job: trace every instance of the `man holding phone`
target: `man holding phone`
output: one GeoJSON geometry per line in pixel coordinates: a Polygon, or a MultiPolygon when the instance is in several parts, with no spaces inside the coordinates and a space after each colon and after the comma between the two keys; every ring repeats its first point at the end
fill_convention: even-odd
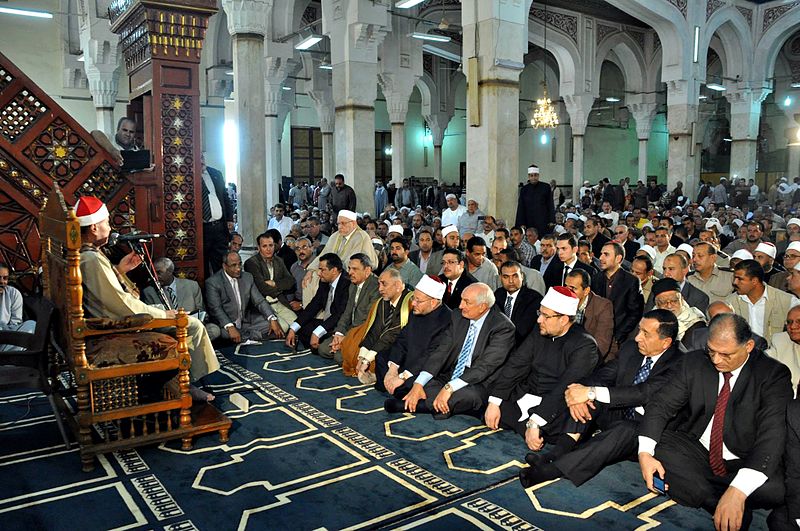
{"type": "Polygon", "coordinates": [[[683,505],[702,508],[714,515],[715,528],[719,530],[747,528],[751,522],[753,509],[774,507],[783,503],[784,492],[781,459],[786,433],[786,406],[793,396],[789,368],[755,348],[751,330],[746,320],[735,314],[720,314],[711,320],[706,350],[687,354],[673,380],[658,393],[649,404],[639,429],[639,462],[648,490],[656,491],[654,476],[664,478],[664,488],[675,501],[683,505]],[[668,422],[676,416],[680,419],[674,430],[665,429],[668,422]]]}

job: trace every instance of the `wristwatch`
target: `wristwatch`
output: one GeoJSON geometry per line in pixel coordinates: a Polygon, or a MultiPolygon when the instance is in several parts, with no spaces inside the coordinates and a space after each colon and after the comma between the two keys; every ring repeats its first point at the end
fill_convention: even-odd
{"type": "Polygon", "coordinates": [[[445,390],[449,392],[453,392],[453,389],[450,383],[448,383],[442,388],[445,390]]]}
{"type": "Polygon", "coordinates": [[[526,429],[539,429],[540,427],[532,417],[527,420],[526,425],[526,429]]]}
{"type": "Polygon", "coordinates": [[[588,399],[593,401],[596,400],[596,394],[595,387],[593,386],[589,388],[587,395],[588,399]]]}

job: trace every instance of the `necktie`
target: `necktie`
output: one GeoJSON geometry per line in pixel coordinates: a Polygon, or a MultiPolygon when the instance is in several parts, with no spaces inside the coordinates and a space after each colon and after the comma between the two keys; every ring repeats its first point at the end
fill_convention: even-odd
{"type": "Polygon", "coordinates": [[[453,372],[452,379],[459,378],[464,372],[467,361],[470,356],[475,337],[475,332],[476,328],[475,324],[471,324],[470,326],[461,351],[457,360],[456,366],[453,372]]]}
{"type": "Polygon", "coordinates": [[[447,281],[446,291],[444,296],[443,298],[443,302],[446,303],[448,302],[452,294],[452,285],[450,281],[447,281]]]}
{"type": "Polygon", "coordinates": [[[504,307],[504,312],[506,316],[510,318],[511,317],[512,307],[512,298],[510,294],[507,294],[507,295],[504,307]]]}
{"type": "MultiPolygon", "coordinates": [[[[647,357],[644,364],[640,367],[635,376],[633,383],[633,385],[637,385],[642,383],[646,381],[650,374],[652,367],[652,357],[647,357]]],[[[631,407],[624,410],[624,418],[630,420],[634,420],[635,416],[635,408],[631,407]]]]}
{"type": "Polygon", "coordinates": [[[563,271],[562,285],[564,285],[565,281],[567,277],[570,272],[571,268],[569,266],[565,265],[563,271]]]}
{"type": "Polygon", "coordinates": [[[171,309],[177,309],[177,296],[176,292],[172,286],[168,286],[167,289],[168,294],[170,302],[171,309]]]}
{"type": "Polygon", "coordinates": [[[323,316],[324,319],[328,319],[331,315],[331,307],[334,297],[335,289],[330,285],[328,294],[325,308],[323,316]]]}
{"type": "Polygon", "coordinates": [[[723,385],[719,393],[714,413],[710,438],[709,453],[709,460],[711,468],[715,475],[723,477],[726,473],[726,468],[723,457],[723,433],[725,414],[728,401],[730,394],[730,384],[731,372],[722,373],[724,381],[723,385]]]}
{"type": "Polygon", "coordinates": [[[242,312],[241,295],[239,291],[238,279],[234,278],[233,281],[233,289],[237,306],[237,313],[235,325],[236,325],[237,329],[241,328],[242,318],[242,312]]]}
{"type": "Polygon", "coordinates": [[[354,319],[356,310],[356,306],[357,307],[361,289],[363,285],[363,283],[359,285],[358,284],[355,295],[353,308],[352,312],[351,319],[354,319]]]}
{"type": "Polygon", "coordinates": [[[204,179],[201,178],[202,186],[202,209],[203,221],[207,222],[211,221],[211,212],[210,201],[209,196],[210,192],[207,187],[204,179]]]}

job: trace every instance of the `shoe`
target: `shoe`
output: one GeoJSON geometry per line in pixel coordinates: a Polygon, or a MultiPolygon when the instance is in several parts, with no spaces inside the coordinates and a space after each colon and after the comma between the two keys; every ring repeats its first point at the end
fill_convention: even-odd
{"type": "Polygon", "coordinates": [[[401,400],[394,398],[388,398],[384,403],[384,408],[387,413],[403,413],[405,410],[405,403],[401,400]]]}
{"type": "Polygon", "coordinates": [[[525,462],[532,467],[538,466],[542,461],[542,455],[536,452],[528,452],[525,457],[525,462]]]}

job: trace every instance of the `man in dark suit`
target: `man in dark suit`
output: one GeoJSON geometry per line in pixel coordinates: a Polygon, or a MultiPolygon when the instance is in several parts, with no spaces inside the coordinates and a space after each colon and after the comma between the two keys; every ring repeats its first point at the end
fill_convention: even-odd
{"type": "Polygon", "coordinates": [[[310,302],[298,315],[296,320],[291,325],[286,337],[286,346],[296,347],[298,339],[315,353],[326,358],[333,358],[330,347],[332,341],[331,336],[339,319],[347,306],[350,281],[347,275],[343,273],[343,265],[340,257],[333,253],[325,253],[319,259],[318,269],[320,280],[319,288],[310,302]],[[319,312],[323,312],[323,319],[316,318],[319,312]]]}
{"type": "MultiPolygon", "coordinates": [[[[598,216],[592,216],[584,223],[584,239],[590,243],[592,254],[595,258],[599,259],[603,246],[607,244],[610,240],[602,232],[604,225],[598,216]]],[[[624,248],[623,250],[623,259],[624,257],[624,248]]]]}
{"type": "Polygon", "coordinates": [[[397,337],[385,362],[376,364],[376,376],[383,381],[385,389],[394,396],[384,403],[385,411],[392,413],[403,412],[405,405],[402,399],[411,389],[413,382],[412,378],[420,373],[428,359],[428,355],[439,347],[446,329],[450,326],[452,311],[440,301],[446,287],[438,278],[426,275],[417,284],[412,296],[412,313],[406,326],[397,337]]]}
{"type": "Polygon", "coordinates": [[[486,405],[488,392],[508,354],[508,347],[514,340],[514,326],[503,313],[494,308],[494,294],[486,284],[476,283],[463,290],[459,311],[453,311],[450,326],[444,331],[438,348],[432,352],[408,394],[404,397],[405,409],[411,412],[429,412],[439,419],[458,414],[478,414],[486,405]]]}
{"type": "Polygon", "coordinates": [[[536,322],[536,313],[539,309],[542,297],[539,293],[525,286],[521,266],[517,261],[507,261],[501,265],[501,273],[500,278],[502,286],[495,291],[495,307],[509,318],[515,326],[515,346],[520,345],[532,330],[536,322]]]}
{"type": "Polygon", "coordinates": [[[253,276],[258,290],[271,306],[277,317],[282,330],[287,331],[290,324],[296,319],[296,315],[290,306],[287,294],[293,292],[295,287],[295,281],[281,258],[276,256],[276,243],[272,234],[270,231],[257,236],[258,253],[245,260],[244,269],[253,276]]]}
{"type": "Polygon", "coordinates": [[[620,219],[620,224],[616,225],[613,230],[614,236],[612,241],[614,241],[622,245],[625,251],[625,261],[631,263],[640,247],[639,243],[629,238],[629,229],[620,219]]]}
{"type": "Polygon", "coordinates": [[[443,298],[443,303],[452,309],[456,309],[460,307],[463,290],[469,285],[478,282],[466,269],[465,256],[460,250],[451,248],[446,248],[442,255],[442,274],[439,276],[440,280],[446,284],[446,289],[443,298]]]}
{"type": "Polygon", "coordinates": [[[628,340],[639,321],[643,313],[644,300],[641,294],[639,280],[634,276],[620,267],[624,254],[624,248],[615,242],[610,242],[603,246],[599,259],[601,271],[593,278],[591,287],[593,292],[612,301],[614,308],[614,334],[609,356],[613,356],[618,350],[621,344],[628,340]]]}
{"type": "MultiPolygon", "coordinates": [[[[664,277],[673,279],[680,285],[680,292],[683,300],[691,307],[697,308],[700,312],[704,313],[708,310],[709,302],[709,296],[685,280],[689,272],[688,262],[683,255],[676,253],[672,253],[665,258],[663,264],[663,273],[664,277]]],[[[645,306],[645,311],[648,311],[654,307],[654,296],[651,291],[650,297],[645,306]]]]}
{"type": "Polygon", "coordinates": [[[204,153],[201,157],[201,193],[203,220],[203,258],[206,278],[220,269],[230,238],[230,232],[233,228],[233,209],[230,199],[227,195],[225,181],[222,175],[218,170],[206,166],[204,153]]]}
{"type": "MultiPolygon", "coordinates": [[[[362,253],[357,253],[350,257],[348,268],[348,273],[350,281],[347,304],[335,328],[329,351],[336,353],[340,351],[341,343],[352,329],[361,325],[367,318],[371,306],[380,296],[378,289],[378,279],[373,273],[373,265],[369,257],[362,253]]],[[[338,357],[334,353],[334,357],[338,362],[338,357]]]]}
{"type": "Polygon", "coordinates": [[[674,314],[665,310],[656,310],[646,313],[640,322],[637,336],[623,345],[618,357],[602,366],[583,382],[570,384],[565,393],[565,398],[581,440],[573,450],[560,455],[553,453],[531,460],[532,468],[521,474],[528,486],[564,476],[579,487],[607,466],[623,460],[636,460],[637,442],[636,431],[648,401],[660,389],[668,383],[682,355],[677,338],[678,322],[674,314]],[[599,434],[591,435],[597,428],[601,430],[599,434]]]}
{"type": "Polygon", "coordinates": [[[614,308],[611,301],[592,292],[590,285],[591,279],[586,270],[576,269],[566,276],[565,287],[569,288],[580,299],[575,321],[582,325],[587,332],[594,338],[597,343],[601,362],[605,360],[609,352],[612,342],[614,326],[614,308]]]}
{"type": "Polygon", "coordinates": [[[206,280],[206,296],[209,312],[212,318],[220,328],[221,337],[237,343],[243,340],[254,340],[259,341],[271,333],[276,337],[283,337],[284,334],[271,307],[257,289],[252,274],[242,271],[242,260],[237,252],[228,252],[224,259],[222,270],[216,273],[206,280]]]}
{"type": "Polygon", "coordinates": [[[577,254],[578,248],[577,241],[573,235],[569,233],[563,233],[557,237],[555,242],[558,261],[552,262],[543,275],[547,288],[555,286],[563,286],[567,275],[572,271],[576,269],[581,269],[585,271],[590,275],[593,273],[593,268],[578,260],[577,254]]]}
{"type": "Polygon", "coordinates": [[[796,531],[800,526],[800,399],[795,399],[789,403],[787,410],[787,436],[784,457],[784,466],[786,473],[785,488],[786,486],[785,504],[772,512],[767,521],[770,530],[783,531],[791,530],[796,531]]]}
{"type": "Polygon", "coordinates": [[[790,369],[755,348],[748,322],[736,314],[720,314],[711,320],[706,351],[685,355],[680,371],[650,401],[639,429],[639,463],[648,489],[653,490],[653,477],[657,474],[666,482],[671,498],[682,505],[701,507],[713,515],[716,529],[748,528],[754,508],[774,507],[783,503],[784,481],[781,460],[786,438],[786,407],[792,396],[790,369]],[[681,417],[674,431],[666,429],[667,423],[676,416],[681,417]]]}
{"type": "Polygon", "coordinates": [[[559,286],[549,289],[542,301],[538,316],[538,329],[529,334],[525,341],[510,354],[490,389],[489,402],[484,417],[487,426],[492,429],[505,428],[512,429],[524,437],[529,449],[537,452],[541,450],[546,440],[562,448],[571,448],[575,443],[575,439],[569,436],[567,429],[573,425],[568,420],[567,407],[564,401],[564,392],[569,384],[582,379],[591,374],[597,364],[599,355],[595,341],[581,326],[574,323],[579,300],[568,288],[559,286]]]}
{"type": "Polygon", "coordinates": [[[527,170],[529,182],[520,188],[515,226],[535,227],[540,235],[550,232],[550,227],[555,221],[555,208],[552,189],[546,182],[540,182],[540,171],[538,166],[532,164],[527,170]]]}

